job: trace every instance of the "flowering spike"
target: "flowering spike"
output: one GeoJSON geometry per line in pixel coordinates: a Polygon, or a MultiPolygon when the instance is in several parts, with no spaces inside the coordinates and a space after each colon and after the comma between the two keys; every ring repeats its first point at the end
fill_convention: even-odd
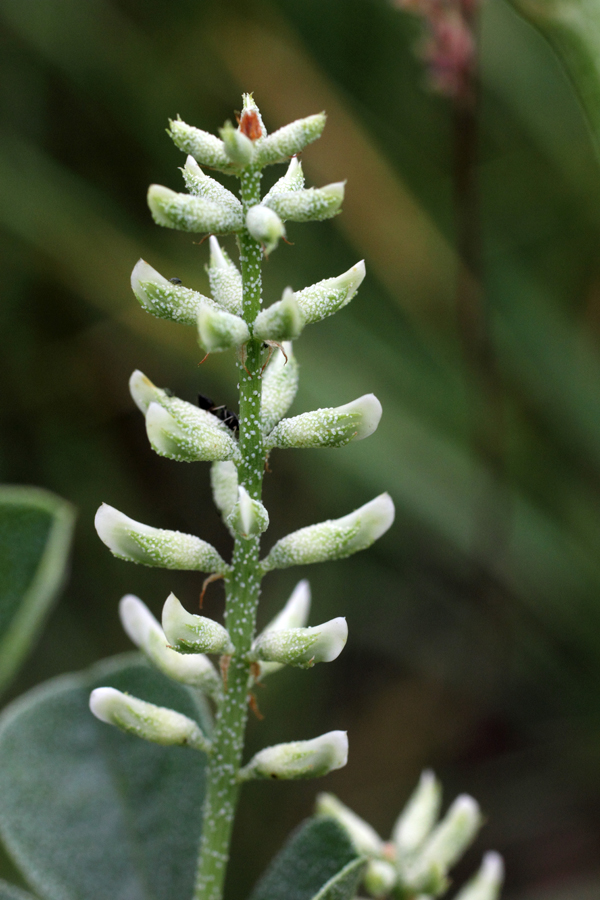
{"type": "Polygon", "coordinates": [[[246,227],[253,238],[263,245],[265,254],[268,255],[275,249],[281,237],[285,237],[285,228],[280,218],[274,211],[263,205],[259,204],[250,208],[246,217],[246,227]]]}
{"type": "Polygon", "coordinates": [[[317,410],[288,419],[282,419],[265,441],[266,448],[308,448],[341,447],[353,440],[361,440],[372,434],[378,426],[382,412],[381,404],[373,394],[368,394],[340,407],[317,410]]]}
{"type": "Polygon", "coordinates": [[[388,530],[393,521],[395,512],[393,503],[388,494],[384,493],[343,518],[327,521],[301,529],[283,538],[276,543],[262,563],[262,568],[264,572],[300,564],[307,564],[344,558],[368,547],[388,530]]]}
{"type": "Polygon", "coordinates": [[[211,467],[211,485],[215,504],[225,521],[233,509],[237,501],[238,495],[238,482],[237,469],[234,463],[230,461],[223,461],[221,462],[214,462],[211,467]]]}
{"type": "Polygon", "coordinates": [[[213,304],[210,299],[195,291],[180,285],[173,284],[147,263],[140,258],[132,272],[131,281],[132,290],[143,309],[154,316],[186,325],[195,325],[199,307],[202,302],[213,304]]]}
{"type": "Polygon", "coordinates": [[[201,304],[199,310],[197,319],[199,340],[200,345],[208,352],[218,352],[231,349],[242,345],[250,338],[250,333],[247,325],[243,318],[225,311],[216,309],[208,304],[201,304]]]}
{"type": "Polygon", "coordinates": [[[483,858],[482,865],[472,880],[456,894],[454,900],[498,900],[504,877],[504,866],[502,857],[497,852],[489,851],[483,858]]]}
{"type": "Polygon", "coordinates": [[[305,181],[301,163],[298,157],[294,156],[290,161],[287,171],[273,186],[262,201],[265,202],[276,195],[282,193],[301,190],[304,188],[305,181]]]}
{"type": "Polygon", "coordinates": [[[402,865],[404,860],[410,859],[426,839],[438,818],[442,799],[442,792],[441,785],[432,771],[427,770],[422,773],[419,783],[396,821],[392,834],[392,840],[396,848],[398,862],[402,865]]]}
{"type": "Polygon", "coordinates": [[[375,830],[331,793],[321,793],[317,796],[316,805],[316,815],[326,816],[336,819],[348,834],[358,853],[370,856],[382,854],[384,844],[375,830]]]}
{"type": "Polygon", "coordinates": [[[260,534],[267,530],[269,523],[269,517],[267,511],[262,502],[252,499],[244,487],[239,484],[238,491],[238,498],[230,514],[227,518],[227,524],[234,532],[244,538],[250,538],[260,534]]]}
{"type": "Polygon", "coordinates": [[[224,145],[226,154],[233,165],[237,168],[242,168],[251,163],[254,157],[254,146],[252,140],[240,129],[236,129],[229,120],[220,130],[220,134],[224,145]]]}
{"type": "MultiPolygon", "coordinates": [[[[236,442],[226,429],[200,415],[193,416],[193,427],[183,423],[167,409],[153,401],[148,408],[146,415],[146,430],[151,446],[159,455],[178,461],[189,462],[224,460],[236,458],[238,454],[236,442]]],[[[198,413],[204,412],[197,409],[198,413]]]]}
{"type": "Polygon", "coordinates": [[[132,641],[164,675],[176,681],[203,690],[215,698],[220,697],[221,681],[213,665],[204,654],[184,655],[170,648],[162,628],[143,602],[136,596],[129,594],[122,598],[119,605],[119,613],[124,630],[132,641]]]}
{"type": "Polygon", "coordinates": [[[255,661],[264,661],[290,665],[308,669],[318,662],[330,662],[337,658],[346,644],[348,633],[347,620],[341,616],[315,627],[265,631],[254,643],[249,658],[255,661]]]}
{"type": "Polygon", "coordinates": [[[325,125],[326,117],[324,113],[319,113],[293,122],[279,129],[268,136],[260,140],[256,148],[256,163],[261,166],[284,162],[289,158],[302,151],[307,145],[320,137],[325,125]]]}
{"type": "Polygon", "coordinates": [[[322,188],[313,188],[277,193],[263,200],[263,204],[275,212],[283,222],[288,220],[296,222],[319,221],[325,220],[333,217],[341,211],[341,205],[344,199],[345,181],[327,185],[322,188]]]}
{"type": "Polygon", "coordinates": [[[274,354],[263,376],[263,382],[261,406],[262,431],[268,435],[288,410],[294,399],[298,388],[299,373],[297,360],[293,354],[291,342],[283,342],[283,349],[285,354],[278,350],[274,354]]]}
{"type": "Polygon", "coordinates": [[[242,311],[242,277],[238,269],[221,248],[216,237],[210,236],[210,260],[207,270],[212,294],[215,301],[220,308],[232,314],[241,315],[242,311]]]}
{"type": "Polygon", "coordinates": [[[176,192],[164,186],[154,184],[148,190],[147,201],[154,220],[159,225],[172,229],[195,233],[210,233],[225,234],[238,231],[244,226],[242,213],[226,205],[191,195],[176,192]]]}
{"type": "Polygon", "coordinates": [[[311,740],[276,745],[258,752],[239,773],[239,779],[243,781],[253,779],[302,779],[322,776],[346,765],[348,753],[348,743],[346,731],[333,731],[311,740]]]}
{"type": "Polygon", "coordinates": [[[190,570],[224,574],[229,571],[229,567],[214,548],[208,543],[195,536],[175,531],[154,528],[133,520],[109,505],[103,503],[96,513],[95,528],[100,538],[116,557],[143,565],[178,570],[190,570]]]}
{"type": "Polygon", "coordinates": [[[241,214],[242,208],[239,199],[230,191],[203,171],[192,155],[188,155],[185,165],[181,170],[187,190],[196,197],[217,203],[228,208],[234,213],[241,214]]]}
{"type": "Polygon", "coordinates": [[[292,289],[288,287],[284,292],[282,299],[258,314],[253,327],[253,334],[257,339],[265,341],[269,340],[277,342],[290,341],[300,336],[303,326],[303,322],[299,307],[292,289]]]}
{"type": "Polygon", "coordinates": [[[204,653],[231,654],[235,649],[225,628],[213,620],[203,616],[193,615],[187,612],[172,592],[164,604],[162,616],[162,626],[169,643],[180,653],[204,653]]]}
{"type": "Polygon", "coordinates": [[[196,722],[184,715],[173,710],[151,704],[121,692],[111,687],[101,687],[92,691],[90,698],[90,708],[95,717],[104,722],[118,727],[122,730],[154,743],[165,745],[186,745],[201,751],[208,752],[211,745],[200,729],[196,722]]]}
{"type": "Polygon", "coordinates": [[[177,147],[184,152],[191,155],[199,164],[227,172],[232,170],[231,163],[225,151],[223,141],[211,134],[195,127],[188,125],[180,119],[169,121],[168,133],[177,147]]]}
{"type": "Polygon", "coordinates": [[[305,324],[313,324],[335,313],[347,305],[355,295],[365,276],[365,261],[361,261],[338,277],[323,280],[296,293],[296,296],[305,324]]]}

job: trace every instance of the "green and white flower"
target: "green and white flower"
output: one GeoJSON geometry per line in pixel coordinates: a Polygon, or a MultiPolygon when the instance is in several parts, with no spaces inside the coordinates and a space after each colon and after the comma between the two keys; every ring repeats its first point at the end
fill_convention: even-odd
{"type": "Polygon", "coordinates": [[[210,618],[191,614],[186,611],[172,592],[164,604],[162,615],[162,624],[163,630],[171,646],[181,653],[202,653],[231,654],[235,649],[226,629],[210,618]]]}
{"type": "Polygon", "coordinates": [[[258,752],[252,759],[239,773],[239,780],[262,779],[303,779],[323,776],[346,765],[348,754],[348,743],[346,731],[333,731],[311,740],[276,745],[258,752]]]}
{"type": "Polygon", "coordinates": [[[196,325],[198,311],[202,303],[212,304],[212,300],[195,291],[180,285],[174,284],[163,276],[146,262],[140,259],[132,271],[131,280],[132,289],[142,308],[147,312],[157,317],[186,325],[196,325]]]}
{"type": "Polygon", "coordinates": [[[164,186],[155,184],[148,189],[147,201],[154,220],[158,225],[172,229],[194,233],[207,233],[226,234],[239,231],[244,225],[242,211],[234,210],[228,205],[188,194],[178,193],[164,186]]]}
{"type": "Polygon", "coordinates": [[[265,445],[268,449],[279,448],[312,448],[341,447],[353,440],[361,440],[369,436],[377,429],[382,413],[381,404],[373,394],[367,394],[341,407],[321,409],[299,415],[293,418],[281,420],[265,440],[265,445]]]}

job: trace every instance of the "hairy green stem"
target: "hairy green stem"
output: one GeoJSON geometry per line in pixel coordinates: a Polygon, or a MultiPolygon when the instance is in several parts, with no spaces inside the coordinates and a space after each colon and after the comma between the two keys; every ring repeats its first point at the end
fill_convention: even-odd
{"type": "MultiPolygon", "coordinates": [[[[232,562],[232,570],[226,580],[226,600],[225,623],[236,649],[226,669],[226,688],[217,711],[212,750],[206,772],[207,790],[203,813],[203,824],[194,900],[221,900],[239,788],[237,777],[241,764],[248,707],[249,664],[245,659],[255,634],[256,609],[260,590],[259,555],[259,538],[244,539],[238,536],[235,541],[232,562]]],[[[238,465],[238,480],[254,499],[260,499],[265,458],[260,421],[261,393],[261,343],[250,339],[238,361],[239,391],[239,442],[241,461],[238,465]]],[[[251,327],[260,309],[262,249],[245,229],[239,234],[240,254],[243,283],[243,316],[251,327]]],[[[260,201],[260,172],[250,169],[241,176],[241,195],[244,211],[260,201]]]]}

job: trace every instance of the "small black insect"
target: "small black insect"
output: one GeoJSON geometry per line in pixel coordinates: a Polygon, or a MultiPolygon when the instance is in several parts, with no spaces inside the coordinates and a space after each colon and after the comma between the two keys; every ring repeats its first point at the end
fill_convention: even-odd
{"type": "Polygon", "coordinates": [[[215,406],[213,400],[201,394],[198,394],[198,403],[199,407],[213,414],[229,428],[232,432],[237,433],[239,430],[239,423],[237,415],[223,405],[219,406],[215,406]]]}
{"type": "Polygon", "coordinates": [[[174,277],[169,279],[170,282],[175,285],[179,285],[182,284],[182,280],[176,277],[174,277]]]}

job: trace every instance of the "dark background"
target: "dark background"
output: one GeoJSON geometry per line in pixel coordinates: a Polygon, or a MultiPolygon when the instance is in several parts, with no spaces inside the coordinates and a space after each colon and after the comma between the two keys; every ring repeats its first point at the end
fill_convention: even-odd
{"type": "MultiPolygon", "coordinates": [[[[493,348],[495,410],[469,364],[455,303],[452,122],[449,102],[428,92],[415,49],[421,31],[416,19],[380,0],[274,0],[270,3],[143,0],[0,0],[0,191],[1,481],[44,485],[71,500],[80,511],[70,581],[40,643],[11,692],[127,648],[115,611],[120,595],[134,590],[157,612],[171,589],[192,609],[200,586],[197,577],[136,568],[113,559],[94,534],[93,513],[102,500],[149,524],[198,533],[228,554],[228,538],[210,501],[208,467],[170,463],[152,454],[126,385],[134,367],[191,401],[199,391],[235,406],[235,379],[231,355],[214,355],[201,367],[193,330],[154,320],[139,309],[129,287],[130,270],[141,255],[166,276],[206,292],[207,247],[192,236],[154,228],[144,201],[150,181],[180,189],[183,158],[164,133],[174,115],[213,132],[241,106],[241,91],[253,90],[269,129],[325,108],[330,118],[323,138],[303,155],[311,185],[349,178],[344,214],[331,222],[287,229],[294,246],[281,245],[265,267],[266,300],[343,271],[364,256],[369,274],[358,296],[343,313],[304,333],[296,348],[303,377],[294,412],[339,404],[373,390],[384,404],[384,418],[375,437],[342,450],[274,453],[264,492],[273,523],[265,544],[303,525],[345,513],[386,489],[397,503],[397,523],[373,549],[343,563],[270,574],[264,582],[261,622],[273,615],[302,575],[311,578],[314,622],[347,614],[351,640],[336,665],[278,674],[259,695],[264,722],[250,722],[249,749],[347,727],[352,748],[348,767],[321,783],[251,785],[245,791],[237,826],[230,896],[243,896],[291,828],[310,811],[316,790],[330,788],[386,836],[423,766],[433,766],[444,781],[447,800],[466,790],[480,800],[489,823],[458,875],[469,873],[487,847],[503,852],[508,866],[506,900],[587,900],[600,894],[600,266],[600,170],[572,89],[545,43],[500,0],[487,0],[483,17],[480,175],[489,341],[493,348]],[[493,418],[495,446],[477,441],[479,423],[493,418]]],[[[223,588],[209,588],[207,612],[220,615],[223,588]]],[[[6,860],[0,873],[16,878],[6,860]]]]}

